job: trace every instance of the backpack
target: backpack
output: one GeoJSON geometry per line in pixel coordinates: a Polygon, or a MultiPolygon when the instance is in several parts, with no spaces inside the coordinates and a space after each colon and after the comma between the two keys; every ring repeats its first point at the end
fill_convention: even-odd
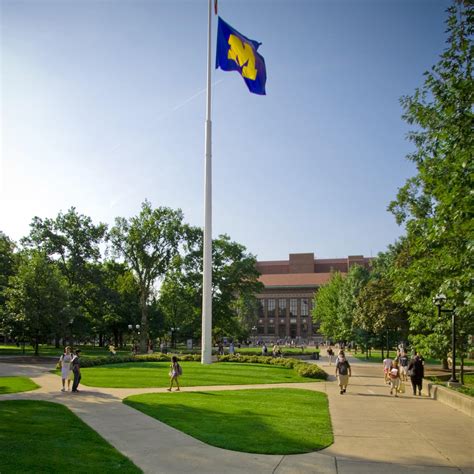
{"type": "Polygon", "coordinates": [[[182,369],[181,365],[178,362],[176,366],[177,374],[179,376],[181,376],[183,372],[182,369]]]}

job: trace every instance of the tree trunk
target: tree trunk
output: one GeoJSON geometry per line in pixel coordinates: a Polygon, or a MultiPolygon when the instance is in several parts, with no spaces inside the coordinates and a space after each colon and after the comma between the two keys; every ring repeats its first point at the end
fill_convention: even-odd
{"type": "Polygon", "coordinates": [[[55,348],[59,348],[60,346],[60,342],[59,344],[60,338],[60,336],[59,335],[55,335],[55,348]]]}
{"type": "Polygon", "coordinates": [[[460,381],[463,386],[464,384],[464,354],[461,354],[460,374],[460,381]]]}
{"type": "Polygon", "coordinates": [[[35,356],[38,356],[39,354],[39,335],[40,334],[36,333],[35,342],[35,356]]]}
{"type": "Polygon", "coordinates": [[[99,333],[99,347],[104,347],[104,335],[101,333],[99,333]]]}

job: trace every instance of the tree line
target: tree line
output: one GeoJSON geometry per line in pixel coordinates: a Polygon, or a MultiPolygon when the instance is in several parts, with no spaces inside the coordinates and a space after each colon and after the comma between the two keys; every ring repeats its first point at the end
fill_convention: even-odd
{"type": "Polygon", "coordinates": [[[447,10],[447,46],[438,63],[425,73],[423,85],[411,96],[402,97],[403,118],[412,128],[407,137],[414,145],[414,151],[406,157],[416,165],[417,173],[408,180],[388,207],[400,225],[405,225],[406,234],[375,259],[370,273],[359,267],[352,267],[345,279],[338,273],[333,274],[330,283],[316,294],[313,316],[321,325],[321,331],[336,340],[353,340],[364,346],[375,344],[382,348],[393,340],[408,340],[426,355],[446,360],[451,349],[451,318],[444,313],[439,317],[433,299],[439,294],[446,295],[446,307],[455,311],[457,329],[456,346],[462,358],[473,349],[472,338],[474,331],[473,303],[474,261],[474,193],[473,189],[474,165],[474,117],[473,113],[474,91],[472,72],[473,57],[474,9],[472,2],[455,1],[447,10]]]}
{"type": "MultiPolygon", "coordinates": [[[[33,344],[37,354],[39,343],[55,341],[56,346],[77,340],[96,342],[101,346],[108,342],[120,347],[130,340],[129,324],[139,340],[141,352],[145,352],[151,340],[169,338],[170,332],[178,329],[180,338],[199,338],[201,331],[202,270],[202,229],[185,224],[182,212],[165,207],[153,208],[150,202],[145,200],[138,215],[127,219],[118,216],[111,228],[102,223],[95,224],[90,217],[80,214],[74,207],[54,218],[33,217],[30,227],[30,233],[17,243],[0,231],[0,333],[8,338],[33,344]]],[[[255,257],[246,251],[244,246],[223,235],[213,241],[213,326],[214,336],[246,337],[253,313],[248,314],[255,305],[255,295],[260,289],[255,257]]]]}

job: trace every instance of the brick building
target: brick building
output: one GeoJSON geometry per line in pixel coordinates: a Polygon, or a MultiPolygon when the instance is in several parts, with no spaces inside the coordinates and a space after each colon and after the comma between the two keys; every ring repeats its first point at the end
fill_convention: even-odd
{"type": "Polygon", "coordinates": [[[328,282],[332,271],[339,271],[346,274],[351,266],[355,264],[369,268],[371,258],[360,256],[350,256],[338,259],[315,259],[314,253],[305,253],[303,254],[289,254],[289,260],[279,261],[257,261],[257,269],[261,274],[259,279],[265,287],[262,293],[257,296],[259,303],[259,310],[257,327],[257,334],[260,339],[267,341],[290,338],[297,340],[302,339],[306,340],[311,339],[318,340],[322,339],[313,325],[311,315],[313,297],[318,288],[328,282]]]}

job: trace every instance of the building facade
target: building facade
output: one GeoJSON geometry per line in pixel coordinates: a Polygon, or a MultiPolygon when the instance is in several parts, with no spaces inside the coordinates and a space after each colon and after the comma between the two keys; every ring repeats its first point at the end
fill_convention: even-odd
{"type": "Polygon", "coordinates": [[[264,284],[264,291],[257,296],[259,307],[255,336],[264,341],[283,340],[309,341],[307,340],[322,341],[322,336],[317,332],[318,328],[313,325],[311,314],[314,295],[318,288],[328,282],[332,271],[337,271],[346,274],[352,265],[359,265],[369,268],[371,259],[361,256],[350,256],[338,259],[316,259],[313,253],[305,253],[301,254],[290,254],[288,260],[280,261],[257,261],[257,268],[260,273],[259,281],[264,284]]]}

